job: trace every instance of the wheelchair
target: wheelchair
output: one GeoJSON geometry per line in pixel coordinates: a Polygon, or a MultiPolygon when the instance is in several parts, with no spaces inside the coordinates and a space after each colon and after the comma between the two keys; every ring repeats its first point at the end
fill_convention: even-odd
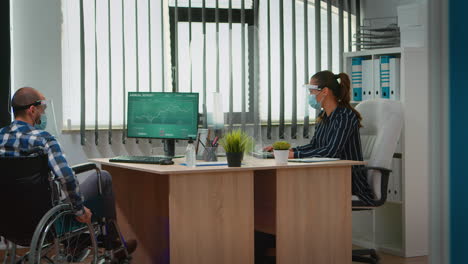
{"type": "MultiPolygon", "coordinates": [[[[0,236],[6,240],[7,248],[3,264],[40,264],[44,263],[53,264],[76,263],[102,264],[107,263],[127,264],[131,262],[131,257],[128,253],[124,239],[116,222],[93,214],[92,224],[83,224],[75,220],[75,216],[70,203],[62,198],[59,181],[54,180],[53,174],[48,166],[47,155],[40,152],[26,156],[14,157],[0,157],[0,200],[2,204],[0,222],[0,236]],[[118,235],[118,241],[110,241],[107,235],[111,227],[118,235]],[[117,260],[115,253],[125,254],[125,258],[117,260]],[[18,250],[18,246],[26,248],[18,250]],[[25,253],[18,256],[19,251],[25,253]]],[[[96,170],[98,175],[98,187],[101,194],[101,181],[99,168],[94,163],[86,163],[72,168],[76,174],[96,170]]]]}

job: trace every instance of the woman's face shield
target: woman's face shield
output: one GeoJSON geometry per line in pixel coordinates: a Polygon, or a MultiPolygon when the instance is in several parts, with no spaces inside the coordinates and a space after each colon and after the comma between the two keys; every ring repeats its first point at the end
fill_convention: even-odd
{"type": "Polygon", "coordinates": [[[306,90],[308,95],[309,94],[316,94],[318,93],[323,89],[318,86],[319,85],[308,84],[304,84],[303,86],[306,90]]]}

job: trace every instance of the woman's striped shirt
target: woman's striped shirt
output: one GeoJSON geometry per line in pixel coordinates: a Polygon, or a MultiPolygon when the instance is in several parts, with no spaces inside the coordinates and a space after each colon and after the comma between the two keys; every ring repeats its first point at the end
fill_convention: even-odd
{"type": "MultiPolygon", "coordinates": [[[[309,144],[293,148],[295,158],[322,157],[338,158],[342,160],[351,160],[362,161],[363,159],[359,128],[359,120],[357,116],[351,109],[343,107],[338,107],[328,116],[324,111],[320,112],[323,117],[321,121],[317,123],[314,136],[309,144]]],[[[359,199],[367,204],[372,205],[374,200],[374,195],[367,181],[366,174],[360,170],[360,166],[353,166],[352,171],[352,193],[360,198],[359,199]]]]}

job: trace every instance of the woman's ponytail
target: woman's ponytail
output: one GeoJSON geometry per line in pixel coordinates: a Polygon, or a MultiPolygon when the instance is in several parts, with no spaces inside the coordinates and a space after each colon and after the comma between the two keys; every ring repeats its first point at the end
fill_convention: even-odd
{"type": "Polygon", "coordinates": [[[348,74],[342,72],[338,74],[340,80],[339,85],[340,83],[340,96],[336,98],[338,99],[338,104],[343,107],[351,109],[356,115],[358,117],[359,123],[359,127],[363,127],[362,126],[360,122],[362,118],[359,112],[352,107],[350,103],[351,101],[351,94],[350,79],[348,75],[348,74]]]}
{"type": "Polygon", "coordinates": [[[340,81],[340,96],[338,99],[339,103],[343,102],[349,104],[351,99],[350,94],[350,81],[349,76],[345,73],[341,73],[339,74],[338,74],[340,81]]]}

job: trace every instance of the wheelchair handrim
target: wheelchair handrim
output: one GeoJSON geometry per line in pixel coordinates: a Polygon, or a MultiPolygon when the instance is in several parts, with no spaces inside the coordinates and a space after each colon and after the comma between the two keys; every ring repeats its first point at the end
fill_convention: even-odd
{"type": "MultiPolygon", "coordinates": [[[[46,213],[39,223],[36,229],[32,240],[31,245],[30,257],[32,258],[33,264],[38,264],[41,259],[41,255],[42,247],[38,246],[43,244],[49,231],[52,227],[56,220],[65,215],[74,213],[70,209],[70,205],[66,204],[62,204],[54,207],[46,213]],[[40,244],[38,243],[40,240],[40,244]]],[[[98,249],[95,235],[93,226],[91,224],[87,224],[87,226],[79,229],[81,230],[75,234],[74,233],[72,237],[82,234],[86,228],[90,231],[90,236],[92,243],[92,249],[94,249],[93,263],[98,263],[98,249]]],[[[63,239],[59,240],[63,242],[63,239]]]]}

